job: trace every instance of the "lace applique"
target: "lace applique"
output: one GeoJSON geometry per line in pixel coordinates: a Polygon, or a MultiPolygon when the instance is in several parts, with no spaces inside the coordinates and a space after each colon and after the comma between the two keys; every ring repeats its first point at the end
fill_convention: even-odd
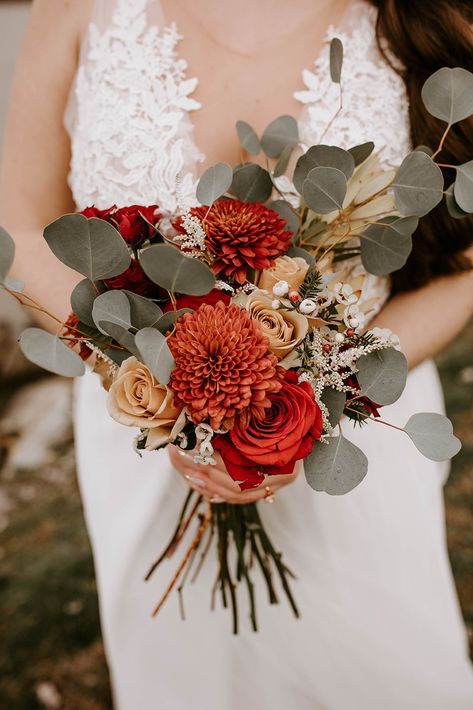
{"type": "Polygon", "coordinates": [[[146,12],[147,0],[118,0],[109,25],[103,32],[94,22],[90,24],[84,56],[77,74],[72,98],[75,103],[72,125],[68,126],[72,143],[70,182],[78,209],[93,203],[102,208],[111,204],[158,203],[163,210],[171,214],[195,204],[195,165],[204,159],[193,142],[192,127],[188,113],[201,105],[190,96],[198,83],[196,78],[186,78],[187,63],[177,56],[176,47],[181,38],[174,23],[161,29],[148,23],[146,12]]]}
{"type": "Polygon", "coordinates": [[[374,141],[383,166],[397,166],[410,149],[410,135],[407,97],[403,80],[386,62],[380,54],[376,41],[375,27],[376,21],[376,9],[364,2],[355,4],[352,10],[354,17],[349,31],[341,31],[333,27],[327,29],[326,44],[315,62],[313,71],[303,70],[303,80],[307,90],[294,92],[295,98],[306,105],[300,123],[300,131],[303,142],[308,146],[318,143],[335,144],[347,148],[370,140],[374,141]],[[329,63],[329,43],[333,37],[339,37],[343,43],[345,56],[342,73],[343,107],[326,131],[339,106],[339,87],[331,81],[329,63]]]}

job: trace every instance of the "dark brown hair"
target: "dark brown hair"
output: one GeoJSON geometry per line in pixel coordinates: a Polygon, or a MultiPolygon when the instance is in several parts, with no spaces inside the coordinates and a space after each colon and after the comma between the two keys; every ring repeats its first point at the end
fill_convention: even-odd
{"type": "MultiPolygon", "coordinates": [[[[426,111],[421,98],[421,89],[426,79],[441,67],[462,67],[473,72],[473,3],[469,0],[370,0],[378,8],[377,31],[379,47],[388,61],[390,53],[399,60],[403,68],[401,72],[406,85],[410,106],[411,137],[413,146],[427,145],[436,150],[446,125],[434,118],[426,111]]],[[[394,292],[420,287],[437,275],[456,273],[469,268],[469,262],[461,253],[473,243],[473,217],[457,220],[450,217],[444,202],[422,220],[413,238],[413,250],[404,268],[392,275],[394,292]]],[[[469,118],[452,127],[439,158],[439,162],[454,165],[463,163],[473,158],[473,119],[469,118]]],[[[455,180],[455,172],[450,169],[444,169],[446,188],[455,180]]]]}

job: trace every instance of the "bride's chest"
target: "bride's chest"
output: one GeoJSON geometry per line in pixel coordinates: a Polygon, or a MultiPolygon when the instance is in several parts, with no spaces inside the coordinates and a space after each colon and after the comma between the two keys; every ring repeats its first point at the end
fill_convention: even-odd
{"type": "Polygon", "coordinates": [[[105,29],[90,25],[66,117],[72,148],[70,182],[77,206],[143,203],[157,203],[167,212],[184,209],[194,202],[196,177],[205,166],[221,160],[234,164],[242,159],[234,127],[236,119],[246,120],[259,132],[276,116],[289,112],[298,118],[302,140],[308,144],[320,141],[347,146],[374,139],[386,162],[394,162],[407,151],[408,136],[407,105],[402,81],[380,58],[376,50],[372,13],[362,12],[349,33],[329,30],[316,61],[310,64],[308,43],[293,44],[291,62],[287,61],[287,53],[262,55],[256,63],[252,57],[233,56],[209,44],[203,48],[191,39],[182,39],[174,25],[161,28],[147,22],[146,0],[117,0],[116,8],[105,29]],[[339,90],[330,80],[328,49],[329,39],[335,34],[341,37],[345,47],[343,78],[343,109],[326,130],[338,108],[339,90]],[[194,67],[199,71],[199,81],[194,76],[194,67]]]}

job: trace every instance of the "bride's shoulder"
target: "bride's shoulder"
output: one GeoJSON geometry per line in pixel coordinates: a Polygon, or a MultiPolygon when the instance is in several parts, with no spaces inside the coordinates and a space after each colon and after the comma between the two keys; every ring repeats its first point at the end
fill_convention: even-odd
{"type": "Polygon", "coordinates": [[[56,36],[68,41],[72,40],[79,43],[87,28],[93,9],[96,0],[60,0],[33,0],[28,26],[30,34],[35,34],[40,31],[43,35],[50,34],[52,30],[56,36]]]}

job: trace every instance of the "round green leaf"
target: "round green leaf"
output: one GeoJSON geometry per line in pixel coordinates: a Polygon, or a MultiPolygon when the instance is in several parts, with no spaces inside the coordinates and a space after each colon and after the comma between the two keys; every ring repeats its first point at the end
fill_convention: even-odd
{"type": "Polygon", "coordinates": [[[375,145],[373,142],[370,141],[353,147],[347,151],[353,156],[355,162],[355,166],[357,166],[364,162],[371,154],[373,152],[375,145]]]}
{"type": "Polygon", "coordinates": [[[253,163],[246,163],[240,166],[237,166],[234,170],[232,185],[232,191],[237,198],[245,202],[266,202],[272,194],[273,184],[268,171],[253,163]]]}
{"type": "Polygon", "coordinates": [[[291,116],[284,115],[277,118],[270,123],[265,130],[261,139],[261,146],[265,154],[270,158],[279,158],[284,149],[289,145],[292,146],[299,142],[299,134],[297,121],[291,116]]]}
{"type": "Polygon", "coordinates": [[[421,151],[413,151],[404,159],[396,175],[392,186],[398,211],[404,216],[411,216],[422,217],[432,210],[442,200],[444,184],[443,176],[440,169],[427,154],[421,151]]]}
{"type": "Polygon", "coordinates": [[[111,290],[100,295],[95,298],[92,309],[92,318],[97,328],[103,333],[113,335],[106,330],[105,325],[107,323],[118,325],[127,330],[131,327],[131,312],[130,303],[125,293],[119,290],[111,290]]]}
{"type": "Polygon", "coordinates": [[[415,413],[408,421],[404,428],[404,430],[411,439],[418,450],[425,456],[431,460],[436,461],[444,461],[449,459],[456,455],[461,449],[461,442],[453,433],[453,429],[451,421],[446,417],[437,413],[415,413]]]}
{"type": "Polygon", "coordinates": [[[325,387],[323,391],[321,399],[329,411],[329,421],[331,426],[333,427],[337,426],[341,417],[342,416],[346,401],[346,394],[331,387],[325,387]]]}
{"type": "Polygon", "coordinates": [[[456,219],[463,219],[470,216],[470,213],[466,212],[460,208],[456,200],[454,195],[454,191],[455,183],[452,183],[446,191],[445,193],[446,203],[447,208],[450,215],[451,216],[456,219]]]}
{"type": "Polygon", "coordinates": [[[352,176],[355,166],[355,160],[351,152],[342,149],[336,146],[322,145],[317,145],[309,148],[307,152],[298,159],[293,176],[293,183],[297,191],[302,195],[303,184],[312,169],[316,167],[320,167],[335,168],[345,174],[347,181],[352,176]]]}
{"type": "Polygon", "coordinates": [[[128,299],[130,305],[131,321],[131,325],[138,330],[145,327],[154,327],[163,314],[163,310],[150,299],[126,290],[122,290],[128,299]]]}
{"type": "Polygon", "coordinates": [[[398,218],[399,219],[387,218],[381,220],[376,224],[370,225],[360,236],[361,260],[367,272],[376,275],[385,275],[393,272],[403,267],[412,249],[412,240],[411,235],[417,227],[418,219],[414,217],[398,218]]]}
{"type": "Polygon", "coordinates": [[[4,282],[11,267],[14,259],[15,249],[15,245],[12,238],[6,230],[0,227],[0,283],[4,282]]]}
{"type": "Polygon", "coordinates": [[[369,353],[360,357],[357,362],[358,373],[357,377],[361,390],[361,395],[366,396],[379,405],[386,405],[391,404],[398,400],[405,387],[407,376],[407,361],[403,353],[391,347],[369,353]]]}
{"type": "Polygon", "coordinates": [[[135,338],[135,342],[141,356],[141,360],[150,370],[161,384],[168,384],[175,363],[166,339],[162,333],[153,328],[145,328],[137,332],[135,338]]]}
{"type": "Polygon", "coordinates": [[[425,106],[431,115],[444,121],[449,124],[453,124],[466,118],[473,114],[473,74],[464,68],[451,68],[445,67],[440,69],[428,78],[424,84],[421,95],[425,106]]]}
{"type": "Polygon", "coordinates": [[[131,261],[131,257],[126,244],[116,229],[110,224],[103,220],[93,218],[89,219],[79,214],[66,214],[48,225],[44,231],[44,236],[50,249],[61,262],[93,281],[111,278],[120,274],[127,269],[131,261]]]}
{"type": "Polygon", "coordinates": [[[473,160],[468,162],[457,167],[457,176],[454,187],[454,193],[455,199],[461,210],[468,213],[473,213],[473,160]]]}
{"type": "Polygon", "coordinates": [[[294,145],[288,144],[283,150],[274,168],[273,175],[275,178],[279,177],[285,173],[291,156],[294,149],[294,145]]]}
{"type": "Polygon", "coordinates": [[[236,128],[239,140],[242,147],[246,152],[252,155],[257,155],[260,151],[260,145],[258,137],[255,131],[249,124],[240,120],[236,122],[236,128]]]}
{"type": "Polygon", "coordinates": [[[304,461],[304,469],[307,482],[315,491],[324,491],[331,495],[342,495],[348,493],[361,483],[368,470],[368,461],[363,451],[342,436],[326,438],[323,442],[316,442],[310,454],[304,461]]]}
{"type": "Polygon", "coordinates": [[[102,328],[120,345],[126,349],[126,352],[124,353],[116,348],[107,348],[108,351],[116,352],[116,357],[111,357],[115,362],[120,363],[132,354],[136,356],[139,360],[140,354],[137,348],[136,348],[134,335],[125,328],[112,322],[101,321],[102,328]]]}
{"type": "Polygon", "coordinates": [[[291,206],[287,201],[282,199],[280,200],[276,200],[271,202],[268,207],[274,210],[278,213],[280,217],[286,221],[287,227],[294,235],[298,233],[299,227],[299,219],[293,208],[291,206]]]}
{"type": "Polygon", "coordinates": [[[149,247],[140,253],[140,262],[147,276],[155,283],[171,293],[177,293],[200,296],[207,294],[215,287],[215,276],[209,267],[197,259],[185,256],[179,249],[167,244],[160,244],[149,247]]]}
{"type": "Polygon", "coordinates": [[[66,345],[57,337],[39,328],[28,328],[22,334],[20,338],[20,347],[26,358],[35,364],[53,373],[67,377],[73,377],[82,376],[85,372],[85,365],[79,355],[66,345]]]}
{"type": "Polygon", "coordinates": [[[188,312],[192,313],[193,312],[192,308],[185,308],[179,309],[176,311],[171,310],[163,314],[154,326],[164,335],[165,335],[172,329],[174,325],[181,316],[188,312]]]}
{"type": "Polygon", "coordinates": [[[332,81],[339,84],[341,81],[341,76],[343,61],[343,45],[340,39],[336,37],[334,37],[331,42],[330,47],[330,73],[332,81]]]}
{"type": "Polygon", "coordinates": [[[197,186],[196,193],[197,200],[203,205],[210,205],[221,196],[225,194],[231,185],[233,176],[232,168],[227,163],[219,162],[214,166],[210,167],[204,172],[199,181],[197,186]]]}
{"type": "Polygon", "coordinates": [[[97,292],[92,283],[89,279],[84,279],[76,285],[71,294],[70,301],[72,310],[78,317],[80,321],[92,327],[95,327],[95,323],[92,315],[92,310],[94,302],[97,296],[97,292]]]}
{"type": "Polygon", "coordinates": [[[319,214],[327,214],[336,210],[341,209],[347,190],[347,179],[345,175],[341,170],[330,167],[315,167],[309,171],[307,178],[304,180],[302,192],[303,197],[310,209],[319,214]]]}

